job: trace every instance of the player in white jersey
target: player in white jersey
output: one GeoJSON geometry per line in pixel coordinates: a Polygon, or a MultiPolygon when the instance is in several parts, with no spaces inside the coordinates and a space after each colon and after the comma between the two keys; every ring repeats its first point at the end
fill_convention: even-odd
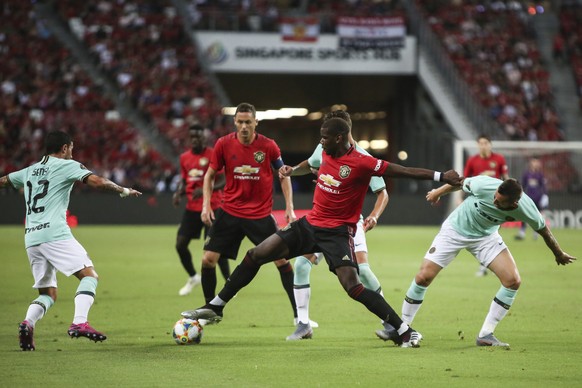
{"type": "MultiPolygon", "coordinates": [[[[368,254],[365,233],[375,227],[380,216],[386,207],[389,199],[383,177],[372,177],[369,186],[372,191],[377,197],[373,210],[365,219],[361,215],[357,227],[356,234],[354,238],[354,249],[360,278],[365,288],[382,294],[381,285],[368,263],[368,254]]],[[[312,338],[312,327],[318,327],[317,323],[309,319],[310,285],[310,274],[313,264],[318,264],[322,259],[322,253],[316,253],[295,258],[294,293],[297,306],[296,331],[285,339],[290,340],[296,340],[312,338]]],[[[309,158],[294,167],[293,175],[304,175],[319,169],[321,162],[323,149],[320,143],[309,158]]],[[[354,145],[357,151],[363,154],[369,155],[369,153],[359,146],[353,138],[351,133],[352,123],[348,111],[338,110],[326,114],[323,120],[324,122],[333,118],[340,118],[348,123],[350,130],[348,134],[349,142],[354,145]]],[[[397,337],[397,333],[389,324],[384,322],[386,332],[391,334],[391,339],[397,337]]]]}
{"type": "Polygon", "coordinates": [[[9,174],[0,178],[0,188],[10,185],[17,189],[23,188],[26,205],[25,244],[34,280],[33,288],[38,289],[39,295],[29,306],[25,319],[19,325],[19,334],[20,348],[24,351],[36,350],[33,335],[35,325],[55,302],[57,297],[57,285],[56,270],[68,276],[75,275],[80,281],[74,301],[75,305],[74,319],[68,330],[68,335],[72,337],[86,337],[96,342],[105,340],[106,336],[90,326],[87,318],[95,296],[98,280],[93,264],[86,251],[73,236],[66,222],[66,213],[72,188],[75,182],[80,181],[94,188],[117,192],[122,198],[130,196],[136,197],[142,194],[138,191],[120,186],[105,178],[95,175],[81,164],[72,160],[73,142],[70,136],[63,132],[57,131],[48,133],[45,141],[46,154],[41,161],[21,170],[9,174]]]}
{"type": "MultiPolygon", "coordinates": [[[[453,211],[445,221],[426,254],[420,269],[407,292],[402,306],[402,318],[405,323],[411,324],[423,301],[427,288],[442,269],[450,263],[462,249],[466,249],[483,265],[487,267],[499,278],[501,285],[491,304],[487,315],[476,341],[477,346],[510,346],[495,337],[494,331],[498,323],[504,318],[515,299],[521,280],[516,264],[508,248],[498,232],[500,225],[507,221],[524,221],[542,236],[547,246],[553,252],[557,265],[565,265],[571,263],[576,259],[562,250],[532,199],[523,193],[521,185],[514,179],[508,179],[504,181],[486,176],[477,176],[463,179],[462,189],[469,195],[464,202],[453,211]]],[[[441,196],[460,189],[448,185],[444,185],[427,193],[427,201],[436,204],[441,196]]],[[[384,333],[376,332],[380,338],[386,339],[384,333]]]]}

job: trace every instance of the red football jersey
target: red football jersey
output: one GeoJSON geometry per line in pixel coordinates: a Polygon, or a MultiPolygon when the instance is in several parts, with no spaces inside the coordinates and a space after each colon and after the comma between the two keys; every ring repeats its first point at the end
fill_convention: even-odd
{"type": "MultiPolygon", "coordinates": [[[[213,153],[213,148],[205,148],[200,154],[196,154],[189,150],[180,155],[180,159],[181,175],[185,182],[185,191],[187,200],[186,209],[190,211],[201,212],[202,208],[202,196],[192,200],[192,194],[195,189],[203,187],[204,176],[210,164],[210,160],[213,153]]],[[[212,209],[220,208],[222,201],[222,190],[214,190],[211,199],[211,205],[212,209]]]]}
{"type": "Polygon", "coordinates": [[[312,226],[331,228],[347,224],[355,228],[360,216],[371,176],[382,176],[389,164],[389,162],[356,152],[353,146],[346,154],[338,158],[334,158],[323,152],[314,195],[312,211],[306,216],[308,221],[312,226]]]}
{"type": "Polygon", "coordinates": [[[465,166],[464,173],[464,177],[471,177],[479,175],[485,175],[496,178],[501,179],[502,175],[507,174],[508,168],[505,159],[501,154],[491,153],[490,157],[486,158],[481,157],[479,154],[470,157],[465,166]]]}
{"type": "Polygon", "coordinates": [[[280,149],[273,140],[257,133],[253,143],[244,146],[236,137],[236,132],[219,138],[215,145],[210,165],[214,169],[218,171],[224,168],[226,179],[226,185],[224,189],[224,199],[222,208],[230,214],[241,218],[254,219],[263,218],[271,214],[273,203],[273,174],[272,163],[281,159],[280,149]]]}

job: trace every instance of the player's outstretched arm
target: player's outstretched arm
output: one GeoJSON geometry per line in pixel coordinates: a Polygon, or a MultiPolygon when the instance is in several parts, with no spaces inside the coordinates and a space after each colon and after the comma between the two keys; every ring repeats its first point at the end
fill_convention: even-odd
{"type": "MultiPolygon", "coordinates": [[[[433,205],[437,203],[443,195],[444,195],[460,190],[462,186],[452,186],[448,184],[447,184],[440,186],[441,187],[429,191],[426,196],[427,201],[432,203],[433,205]]],[[[462,185],[462,180],[461,183],[462,185]]]]}
{"type": "Polygon", "coordinates": [[[461,182],[461,178],[457,172],[453,170],[449,170],[443,173],[438,171],[431,170],[423,168],[406,167],[390,162],[384,173],[385,176],[393,178],[409,178],[423,180],[433,180],[443,182],[455,186],[460,186],[461,182]]]}
{"type": "Polygon", "coordinates": [[[548,226],[547,226],[537,232],[543,237],[545,242],[548,247],[554,254],[557,265],[566,265],[572,263],[576,260],[576,258],[568,254],[561,249],[556,239],[553,235],[551,231],[548,226]]]}
{"type": "Polygon", "coordinates": [[[307,175],[305,174],[313,173],[309,165],[308,160],[305,160],[293,167],[286,165],[282,166],[279,170],[279,178],[281,179],[285,177],[296,176],[307,175]]]}
{"type": "Polygon", "coordinates": [[[115,192],[119,193],[120,197],[124,198],[129,196],[136,197],[142,195],[142,193],[138,191],[131,188],[126,188],[118,185],[110,180],[109,179],[92,174],[85,181],[86,184],[93,188],[103,190],[115,192]]]}

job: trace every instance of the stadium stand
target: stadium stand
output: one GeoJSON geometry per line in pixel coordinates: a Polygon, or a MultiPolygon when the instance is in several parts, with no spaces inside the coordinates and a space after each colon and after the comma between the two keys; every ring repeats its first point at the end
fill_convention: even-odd
{"type": "Polygon", "coordinates": [[[462,76],[470,86],[475,97],[503,127],[507,135],[513,140],[563,140],[559,119],[554,106],[553,98],[548,81],[549,75],[542,62],[534,38],[534,32],[530,24],[527,9],[521,2],[461,2],[417,1],[433,30],[439,37],[462,76]]]}

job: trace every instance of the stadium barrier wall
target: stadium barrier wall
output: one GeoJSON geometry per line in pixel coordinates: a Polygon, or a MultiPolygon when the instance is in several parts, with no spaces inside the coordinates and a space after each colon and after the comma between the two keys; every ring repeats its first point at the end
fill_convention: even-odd
{"type": "MultiPolygon", "coordinates": [[[[69,208],[70,214],[77,217],[79,225],[98,224],[159,224],[178,225],[181,219],[185,201],[177,208],[173,207],[171,194],[153,195],[146,194],[141,197],[121,200],[118,196],[100,193],[81,193],[71,195],[69,208]]],[[[438,225],[444,218],[446,206],[431,207],[425,200],[424,195],[403,195],[395,194],[390,196],[390,203],[382,216],[379,220],[379,224],[426,225],[438,225]]],[[[0,196],[0,224],[23,224],[25,213],[25,204],[22,196],[15,193],[0,196]]],[[[310,209],[312,202],[312,194],[295,193],[294,198],[295,210],[310,209]]],[[[376,197],[370,194],[366,198],[363,211],[366,216],[373,208],[376,197]]],[[[275,198],[274,210],[284,209],[283,196],[279,193],[275,198]]]]}
{"type": "MultiPolygon", "coordinates": [[[[122,200],[118,196],[99,193],[72,194],[69,209],[71,215],[76,216],[80,225],[101,224],[156,224],[179,225],[184,207],[184,200],[179,208],[172,207],[172,198],[170,194],[156,195],[145,195],[141,197],[122,200]]],[[[442,201],[440,206],[431,206],[426,202],[424,194],[391,194],[389,204],[379,220],[379,224],[388,225],[438,225],[444,220],[447,210],[447,201],[442,201]]],[[[550,204],[556,204],[545,211],[546,219],[553,228],[569,228],[582,229],[582,197],[578,194],[550,194],[550,204]]],[[[0,225],[13,225],[24,224],[25,207],[23,197],[17,194],[0,195],[0,225]]],[[[295,193],[294,204],[298,214],[302,209],[311,209],[312,195],[295,193]]],[[[362,212],[366,215],[374,208],[375,195],[367,195],[362,212]]],[[[274,210],[284,210],[283,196],[279,194],[275,198],[274,210]]]]}

